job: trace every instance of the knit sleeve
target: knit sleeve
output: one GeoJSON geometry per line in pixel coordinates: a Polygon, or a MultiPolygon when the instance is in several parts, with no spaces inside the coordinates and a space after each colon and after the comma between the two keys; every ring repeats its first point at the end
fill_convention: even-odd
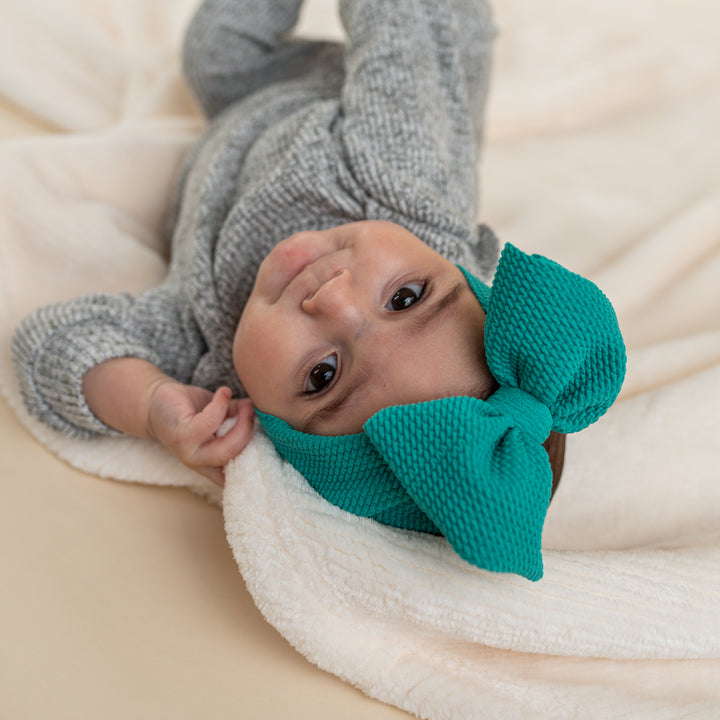
{"type": "Polygon", "coordinates": [[[168,374],[186,382],[203,349],[202,340],[191,319],[171,293],[160,287],[139,296],[95,294],[38,309],[21,322],[15,331],[12,342],[12,360],[24,403],[30,414],[61,433],[75,437],[87,438],[97,435],[113,435],[118,433],[100,421],[92,412],[85,401],[82,389],[83,376],[92,367],[108,359],[119,357],[137,357],[151,362],[168,374]]]}
{"type": "Polygon", "coordinates": [[[343,115],[341,137],[355,176],[372,197],[413,218],[428,212],[425,205],[441,206],[468,221],[475,219],[477,191],[475,171],[482,133],[482,111],[486,94],[494,30],[486,4],[481,0],[341,0],[341,18],[348,35],[345,82],[341,99],[343,115]]]}
{"type": "Polygon", "coordinates": [[[304,40],[291,36],[290,32],[297,21],[302,0],[203,0],[192,17],[184,38],[182,56],[184,73],[189,85],[208,116],[212,118],[229,105],[256,90],[272,83],[301,76],[327,59],[327,54],[335,44],[321,41],[304,40]]]}

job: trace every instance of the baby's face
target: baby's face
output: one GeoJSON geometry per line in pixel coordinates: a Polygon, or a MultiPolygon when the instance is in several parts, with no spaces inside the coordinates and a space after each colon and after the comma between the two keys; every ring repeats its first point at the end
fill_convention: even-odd
{"type": "Polygon", "coordinates": [[[287,421],[295,429],[316,434],[337,435],[359,432],[366,420],[383,407],[458,395],[484,396],[494,385],[484,359],[483,336],[485,314],[458,268],[402,227],[382,221],[363,221],[321,231],[296,234],[278,244],[262,263],[253,290],[236,331],[233,354],[235,368],[246,391],[258,409],[287,421]]]}

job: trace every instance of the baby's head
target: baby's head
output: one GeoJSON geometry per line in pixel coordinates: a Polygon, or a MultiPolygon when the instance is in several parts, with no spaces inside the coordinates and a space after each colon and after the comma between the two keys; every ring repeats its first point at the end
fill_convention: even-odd
{"type": "Polygon", "coordinates": [[[348,511],[403,528],[444,534],[461,556],[480,567],[538,578],[543,574],[540,544],[545,514],[563,459],[563,433],[579,431],[599,418],[615,400],[624,377],[625,351],[612,306],[595,285],[543,257],[527,255],[508,245],[502,254],[492,289],[434,251],[402,227],[387,222],[367,221],[293,236],[279,244],[264,260],[235,335],[234,362],[239,378],[258,411],[261,424],[281,455],[298,469],[321,495],[348,511]]]}
{"type": "Polygon", "coordinates": [[[366,420],[382,408],[459,395],[486,397],[495,387],[482,350],[485,313],[472,292],[462,271],[405,229],[389,222],[365,221],[335,227],[325,231],[299,233],[278,244],[262,264],[235,335],[234,362],[241,383],[259,411],[281,418],[298,431],[320,435],[342,435],[360,432],[366,420]]]}

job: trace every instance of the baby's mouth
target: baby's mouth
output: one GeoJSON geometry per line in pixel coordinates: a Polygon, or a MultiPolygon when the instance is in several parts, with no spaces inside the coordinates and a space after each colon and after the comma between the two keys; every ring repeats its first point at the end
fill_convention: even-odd
{"type": "Polygon", "coordinates": [[[273,303],[278,301],[285,293],[288,288],[295,285],[298,278],[312,265],[338,250],[337,244],[334,238],[321,232],[303,232],[288,238],[277,245],[266,258],[270,294],[273,303]]]}
{"type": "Polygon", "coordinates": [[[311,299],[320,291],[323,286],[349,269],[348,264],[348,254],[352,251],[347,250],[337,250],[326,254],[309,263],[298,272],[286,286],[286,290],[291,292],[293,299],[297,300],[300,304],[311,299]]]}

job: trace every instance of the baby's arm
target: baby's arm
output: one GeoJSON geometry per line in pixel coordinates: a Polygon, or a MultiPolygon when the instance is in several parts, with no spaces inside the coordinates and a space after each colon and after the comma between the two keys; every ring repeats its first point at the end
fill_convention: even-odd
{"type": "Polygon", "coordinates": [[[130,435],[158,440],[167,447],[187,466],[219,484],[223,485],[223,468],[227,462],[242,451],[252,436],[254,414],[251,401],[232,399],[229,388],[220,388],[214,393],[199,387],[184,384],[170,377],[146,360],[128,357],[111,359],[92,367],[83,377],[83,392],[88,405],[95,415],[110,427],[130,435]],[[215,436],[223,422],[230,418],[237,418],[234,427],[222,437],[215,436]]]}
{"type": "Polygon", "coordinates": [[[207,349],[190,310],[173,287],[162,286],[137,296],[96,294],[41,308],[26,318],[14,332],[12,347],[13,362],[24,402],[31,415],[56,430],[71,437],[87,438],[124,432],[143,437],[156,437],[178,455],[182,461],[217,481],[221,477],[216,468],[221,464],[226,449],[237,437],[222,443],[212,443],[215,413],[222,412],[223,418],[238,413],[244,404],[226,399],[226,390],[220,390],[213,404],[213,393],[188,385],[197,362],[207,349]],[[195,415],[201,416],[199,422],[191,422],[195,415]],[[150,403],[153,388],[156,398],[150,403]],[[150,408],[156,413],[151,421],[150,408]],[[92,396],[89,403],[86,391],[92,396]]]}
{"type": "Polygon", "coordinates": [[[437,204],[464,218],[475,219],[475,168],[481,139],[482,113],[488,82],[492,42],[495,32],[485,0],[340,0],[341,17],[349,38],[346,53],[346,77],[342,97],[344,117],[341,128],[343,141],[354,161],[354,174],[373,197],[403,213],[417,217],[432,213],[437,204]]]}
{"type": "Polygon", "coordinates": [[[333,52],[334,43],[297,39],[288,36],[297,21],[302,0],[204,0],[197,9],[189,25],[184,39],[182,58],[185,77],[208,117],[213,117],[229,105],[256,90],[278,81],[300,76],[319,63],[326,62],[327,52],[333,52]]]}

